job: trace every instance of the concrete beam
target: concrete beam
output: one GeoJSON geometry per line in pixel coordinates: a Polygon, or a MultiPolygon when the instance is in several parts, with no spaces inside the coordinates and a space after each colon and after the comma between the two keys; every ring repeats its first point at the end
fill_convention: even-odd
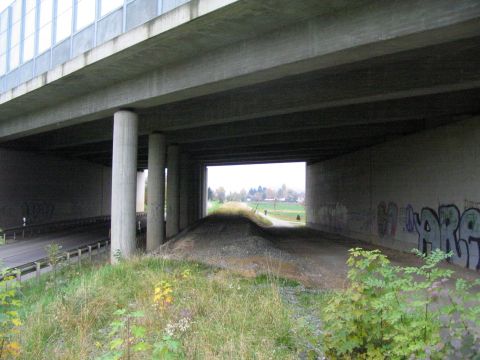
{"type": "MultiPolygon", "coordinates": [[[[182,144],[195,143],[205,141],[271,134],[282,132],[288,133],[308,129],[325,129],[346,126],[383,123],[393,123],[398,121],[411,120],[428,123],[436,121],[440,124],[445,121],[442,117],[453,117],[457,114],[470,114],[480,112],[479,91],[472,90],[432,95],[353,105],[279,115],[206,126],[166,132],[169,142],[182,144]]],[[[16,149],[37,151],[42,150],[63,150],[59,154],[67,156],[78,154],[92,154],[111,151],[112,120],[107,119],[99,121],[70,127],[17,140],[3,145],[16,149]]],[[[140,149],[148,146],[146,138],[141,136],[138,145],[140,149]]],[[[144,122],[139,122],[139,134],[144,134],[144,122]]]]}
{"type": "Polygon", "coordinates": [[[213,96],[197,98],[175,104],[168,104],[153,110],[151,114],[144,114],[145,121],[142,126],[146,131],[156,130],[171,131],[195,126],[217,124],[264,117],[353,105],[408,98],[464,90],[480,88],[480,74],[477,69],[480,58],[480,48],[477,39],[467,39],[459,48],[430,49],[421,56],[410,59],[397,59],[393,56],[384,59],[385,63],[366,63],[359,69],[344,71],[340,67],[330,73],[323,71],[302,76],[288,78],[256,86],[236,90],[213,96]],[[260,93],[263,101],[258,101],[260,93]]]}
{"type": "Polygon", "coordinates": [[[111,262],[114,263],[118,260],[118,256],[129,258],[134,253],[136,244],[136,191],[137,169],[137,140],[138,116],[130,111],[122,110],[115,113],[114,118],[113,145],[112,184],[111,230],[111,262]]]}
{"type": "Polygon", "coordinates": [[[350,126],[340,126],[336,128],[316,129],[302,130],[296,131],[292,129],[288,132],[279,128],[276,133],[254,135],[231,138],[223,140],[212,140],[198,143],[194,142],[183,147],[192,153],[201,152],[206,152],[210,150],[232,149],[239,148],[257,146],[274,145],[280,148],[284,148],[299,142],[306,143],[312,142],[318,144],[325,142],[330,143],[337,140],[340,145],[345,141],[360,139],[377,138],[383,136],[398,135],[402,135],[425,129],[422,122],[414,120],[391,123],[350,126]]]}

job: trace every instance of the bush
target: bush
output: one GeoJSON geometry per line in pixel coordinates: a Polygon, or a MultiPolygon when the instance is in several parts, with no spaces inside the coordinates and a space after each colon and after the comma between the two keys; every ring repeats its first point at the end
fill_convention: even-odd
{"type": "Polygon", "coordinates": [[[14,339],[15,335],[18,334],[19,328],[22,324],[17,310],[21,307],[21,303],[18,297],[18,293],[19,283],[14,280],[16,274],[6,269],[3,269],[0,263],[0,346],[0,359],[16,358],[20,352],[20,346],[14,339]]]}
{"type": "Polygon", "coordinates": [[[478,295],[472,287],[480,285],[478,280],[470,284],[463,280],[457,280],[455,288],[450,289],[446,283],[452,275],[452,271],[439,268],[438,264],[449,256],[441,251],[434,251],[429,257],[416,251],[424,262],[421,267],[403,267],[393,266],[387,258],[379,250],[367,251],[357,248],[350,250],[348,279],[350,283],[346,290],[333,295],[324,309],[323,316],[325,332],[323,338],[327,358],[335,359],[480,359],[480,307],[478,295]]]}

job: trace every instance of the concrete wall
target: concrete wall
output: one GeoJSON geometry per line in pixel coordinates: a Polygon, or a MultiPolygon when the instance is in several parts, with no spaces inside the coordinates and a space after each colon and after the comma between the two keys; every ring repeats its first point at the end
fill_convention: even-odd
{"type": "Polygon", "coordinates": [[[407,250],[417,248],[428,251],[435,248],[454,251],[453,263],[479,270],[480,226],[480,123],[478,117],[406,137],[331,160],[307,166],[307,225],[318,229],[341,234],[398,249],[407,250]]]}
{"type": "Polygon", "coordinates": [[[111,200],[111,168],[105,167],[80,160],[68,160],[52,157],[42,156],[31,153],[6,150],[0,149],[0,227],[4,228],[22,225],[22,217],[27,217],[27,223],[40,223],[68,219],[110,214],[111,200]]]}

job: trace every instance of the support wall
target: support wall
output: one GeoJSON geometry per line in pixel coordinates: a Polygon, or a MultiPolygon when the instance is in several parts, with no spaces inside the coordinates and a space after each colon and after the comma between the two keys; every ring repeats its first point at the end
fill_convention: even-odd
{"type": "Polygon", "coordinates": [[[480,122],[478,117],[413,135],[327,161],[307,165],[307,216],[308,226],[330,232],[342,234],[400,250],[415,248],[426,251],[437,248],[454,253],[453,263],[479,270],[480,228],[480,147],[480,122]]]}
{"type": "Polygon", "coordinates": [[[0,149],[0,228],[16,227],[22,225],[22,218],[27,217],[27,224],[42,223],[110,214],[111,198],[111,168],[102,166],[85,161],[59,158],[31,153],[0,149]]]}

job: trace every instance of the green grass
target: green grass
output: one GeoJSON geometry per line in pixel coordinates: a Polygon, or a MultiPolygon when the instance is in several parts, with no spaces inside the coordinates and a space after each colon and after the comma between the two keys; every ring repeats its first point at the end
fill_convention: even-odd
{"type": "Polygon", "coordinates": [[[301,223],[305,223],[305,209],[304,205],[296,203],[275,202],[252,202],[246,203],[249,207],[258,211],[262,213],[266,210],[270,216],[283,220],[301,223]],[[300,215],[300,221],[297,221],[297,215],[300,215]]]}
{"type": "Polygon", "coordinates": [[[216,212],[222,205],[219,201],[211,201],[207,202],[209,203],[208,212],[207,210],[208,214],[209,215],[216,212]]]}
{"type": "MultiPolygon", "coordinates": [[[[185,358],[192,359],[296,359],[303,350],[305,332],[293,315],[290,306],[282,300],[279,289],[283,286],[295,286],[299,284],[271,275],[248,279],[228,271],[189,262],[177,262],[148,257],[141,257],[112,266],[91,265],[80,268],[71,266],[59,274],[55,283],[46,274],[38,284],[35,280],[26,281],[22,291],[23,310],[21,315],[24,323],[18,337],[22,350],[21,359],[93,359],[105,352],[109,341],[107,334],[116,309],[127,309],[144,311],[145,315],[140,324],[147,329],[145,337],[146,343],[154,343],[164,335],[167,324],[177,321],[181,313],[187,311],[191,314],[191,327],[185,332],[176,336],[181,345],[185,358]],[[152,307],[154,288],[163,279],[173,286],[173,303],[163,311],[152,307]],[[191,274],[188,278],[183,278],[182,273],[188,269],[191,274]]],[[[131,359],[149,358],[134,354],[131,359]]]]}

